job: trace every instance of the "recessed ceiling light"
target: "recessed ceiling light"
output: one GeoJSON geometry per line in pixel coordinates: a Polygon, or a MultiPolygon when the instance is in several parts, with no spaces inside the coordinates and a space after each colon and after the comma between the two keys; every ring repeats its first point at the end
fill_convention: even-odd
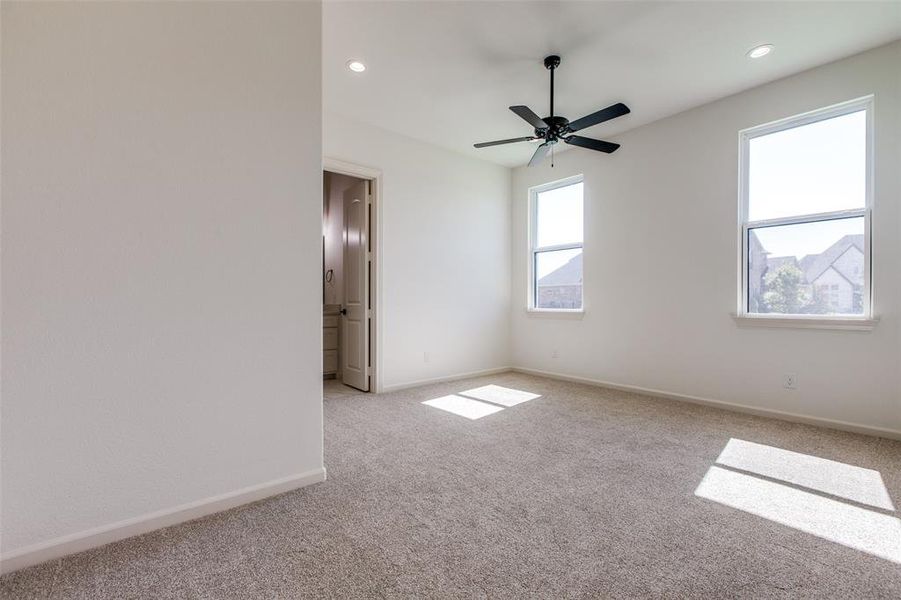
{"type": "Polygon", "coordinates": [[[755,47],[748,51],[747,56],[751,58],[760,58],[767,55],[773,50],[773,46],[770,44],[764,44],[755,47]]]}
{"type": "Polygon", "coordinates": [[[347,68],[353,72],[360,73],[366,70],[366,66],[361,62],[357,60],[349,60],[346,64],[347,68]]]}

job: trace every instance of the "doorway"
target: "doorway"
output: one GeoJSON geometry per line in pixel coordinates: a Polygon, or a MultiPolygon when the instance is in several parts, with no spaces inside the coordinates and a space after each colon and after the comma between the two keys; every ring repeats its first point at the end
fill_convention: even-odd
{"type": "Polygon", "coordinates": [[[323,178],[323,246],[322,284],[323,353],[322,360],[325,397],[336,397],[378,390],[376,339],[376,286],[377,282],[376,209],[378,183],[377,174],[352,165],[330,166],[326,160],[323,178]]]}

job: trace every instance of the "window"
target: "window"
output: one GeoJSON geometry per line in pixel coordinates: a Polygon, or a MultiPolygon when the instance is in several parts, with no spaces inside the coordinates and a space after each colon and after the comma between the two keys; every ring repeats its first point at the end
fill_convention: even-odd
{"type": "Polygon", "coordinates": [[[530,189],[530,232],[531,247],[530,258],[530,296],[529,307],[536,310],[581,311],[583,306],[582,265],[583,243],[583,185],[582,176],[530,189]]]}
{"type": "Polygon", "coordinates": [[[741,236],[742,284],[739,315],[841,318],[870,318],[870,216],[871,114],[872,98],[865,98],[741,132],[741,236]]]}

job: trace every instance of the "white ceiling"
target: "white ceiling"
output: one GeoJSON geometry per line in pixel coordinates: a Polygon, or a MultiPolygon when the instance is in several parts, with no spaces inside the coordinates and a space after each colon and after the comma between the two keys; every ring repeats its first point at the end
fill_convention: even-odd
{"type": "Polygon", "coordinates": [[[505,166],[527,164],[535,145],[527,143],[477,150],[471,147],[476,142],[530,135],[532,129],[506,107],[524,103],[544,117],[548,110],[548,73],[541,64],[544,56],[554,53],[563,57],[556,75],[556,112],[572,120],[616,102],[626,102],[633,113],[579,133],[604,138],[721,97],[901,38],[901,1],[876,2],[327,2],[323,9],[323,101],[326,110],[505,166]],[[764,59],[747,59],[747,50],[762,43],[773,43],[776,49],[764,59]],[[364,74],[353,74],[344,65],[352,57],[368,65],[364,74]]]}

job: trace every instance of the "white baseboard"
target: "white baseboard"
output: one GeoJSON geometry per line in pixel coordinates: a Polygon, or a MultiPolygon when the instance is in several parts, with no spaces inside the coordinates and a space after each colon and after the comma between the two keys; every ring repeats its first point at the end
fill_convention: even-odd
{"type": "Polygon", "coordinates": [[[392,392],[424,385],[458,380],[509,372],[514,369],[510,367],[497,367],[495,368],[487,369],[451,375],[419,380],[383,386],[381,392],[385,393],[392,392]]]}
{"type": "Polygon", "coordinates": [[[892,439],[901,440],[901,431],[794,413],[706,398],[643,387],[616,383],[589,378],[521,367],[512,367],[512,371],[567,381],[631,392],[662,398],[688,402],[736,411],[743,413],[824,427],[892,439]]]}
{"type": "Polygon", "coordinates": [[[202,517],[326,480],[326,471],[323,466],[317,469],[173,507],[80,532],[60,537],[5,553],[0,558],[0,573],[6,573],[71,554],[87,550],[113,542],[202,517]]]}

